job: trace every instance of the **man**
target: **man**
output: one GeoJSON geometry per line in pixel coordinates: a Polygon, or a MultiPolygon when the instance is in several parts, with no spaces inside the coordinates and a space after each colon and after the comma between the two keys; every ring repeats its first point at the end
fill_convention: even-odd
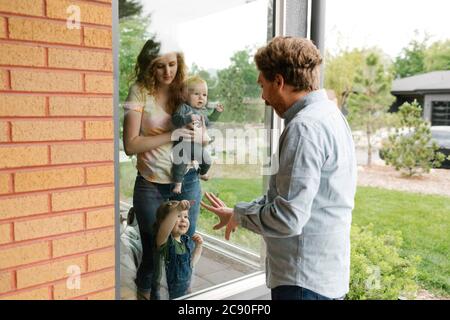
{"type": "Polygon", "coordinates": [[[356,166],[354,146],[350,129],[345,118],[333,102],[328,99],[325,90],[319,90],[321,57],[319,51],[310,40],[290,37],[277,37],[255,54],[255,62],[260,72],[258,82],[262,88],[262,97],[285,122],[285,128],[279,139],[279,170],[271,178],[266,196],[249,203],[238,203],[233,209],[228,207],[215,195],[206,193],[211,205],[201,203],[205,208],[219,215],[220,221],[215,230],[226,225],[226,239],[239,225],[263,236],[267,246],[266,271],[266,281],[274,300],[321,299],[343,299],[349,288],[350,258],[350,237],[351,215],[356,187],[356,166]]]}

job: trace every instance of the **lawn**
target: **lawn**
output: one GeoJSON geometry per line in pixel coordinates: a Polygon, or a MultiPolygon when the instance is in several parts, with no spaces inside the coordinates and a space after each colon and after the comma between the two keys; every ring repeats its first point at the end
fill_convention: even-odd
{"type": "Polygon", "coordinates": [[[409,193],[369,187],[359,187],[356,196],[356,203],[353,215],[353,223],[362,226],[370,223],[374,224],[374,231],[378,233],[385,233],[391,230],[398,230],[402,232],[403,239],[402,254],[407,255],[420,255],[422,260],[419,266],[419,284],[435,293],[450,296],[450,197],[409,193]]]}
{"type": "MultiPolygon", "coordinates": [[[[450,198],[441,196],[435,196],[393,191],[383,189],[367,187],[358,187],[355,202],[355,208],[353,212],[353,223],[360,226],[374,224],[374,232],[380,234],[387,233],[394,230],[402,231],[403,243],[401,251],[403,255],[419,255],[422,259],[418,269],[420,285],[436,294],[450,296],[450,261],[449,257],[450,247],[450,198]]],[[[204,189],[218,192],[220,187],[220,195],[230,206],[237,201],[251,200],[261,194],[261,180],[257,179],[218,179],[204,184],[204,189]]],[[[259,238],[245,230],[240,230],[232,236],[235,242],[257,251],[260,244],[259,238]]],[[[199,228],[206,230],[211,230],[217,219],[207,212],[202,212],[202,217],[199,228]]]]}
{"type": "MultiPolygon", "coordinates": [[[[434,293],[450,297],[450,197],[436,196],[394,191],[383,189],[367,187],[359,187],[356,196],[356,202],[353,214],[353,223],[360,226],[373,224],[375,233],[381,234],[396,230],[401,231],[403,239],[402,255],[419,255],[422,259],[418,269],[419,273],[419,284],[434,293]]],[[[230,206],[240,201],[249,201],[259,196],[262,189],[262,180],[249,178],[241,179],[228,179],[216,178],[202,184],[203,191],[211,191],[218,195],[230,206]]],[[[255,252],[260,252],[260,237],[246,230],[241,229],[232,235],[232,242],[243,246],[255,252]]],[[[213,214],[202,209],[199,221],[198,228],[218,237],[223,237],[224,230],[213,231],[212,227],[219,221],[213,214]]],[[[121,165],[121,193],[128,197],[132,195],[132,184],[135,178],[135,169],[130,168],[131,164],[121,165]]]]}

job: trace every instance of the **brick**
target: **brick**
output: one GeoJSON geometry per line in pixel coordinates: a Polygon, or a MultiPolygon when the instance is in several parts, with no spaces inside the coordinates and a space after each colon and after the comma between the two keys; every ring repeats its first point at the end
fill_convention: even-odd
{"type": "Polygon", "coordinates": [[[0,3],[0,11],[10,13],[15,13],[34,16],[44,16],[43,7],[43,0],[16,0],[12,1],[2,0],[0,3]]]}
{"type": "Polygon", "coordinates": [[[48,164],[47,146],[38,146],[16,147],[11,147],[8,146],[4,147],[0,147],[0,169],[26,166],[43,165],[48,164]]]}
{"type": "Polygon", "coordinates": [[[72,163],[92,162],[97,161],[112,161],[114,158],[114,147],[113,143],[84,143],[82,144],[60,145],[55,145],[51,147],[51,163],[55,164],[72,163]]]}
{"type": "Polygon", "coordinates": [[[0,70],[0,90],[7,90],[8,88],[8,75],[6,70],[0,70]]]}
{"type": "Polygon", "coordinates": [[[109,267],[113,267],[115,263],[115,257],[114,248],[111,248],[113,249],[103,252],[96,253],[90,254],[88,256],[88,271],[94,271],[107,268],[109,267]]]}
{"type": "Polygon", "coordinates": [[[10,184],[11,178],[10,174],[0,174],[0,194],[6,194],[12,191],[10,189],[10,184]]]}
{"type": "Polygon", "coordinates": [[[105,48],[112,48],[112,31],[110,30],[85,27],[84,30],[84,44],[87,46],[105,48]]]}
{"type": "Polygon", "coordinates": [[[36,66],[40,67],[45,66],[45,49],[41,47],[28,46],[11,44],[7,44],[3,43],[0,47],[0,64],[6,65],[21,66],[36,66]]]}
{"type": "Polygon", "coordinates": [[[68,238],[53,240],[53,257],[59,257],[88,251],[108,247],[114,245],[114,231],[112,228],[109,230],[105,230],[87,233],[82,235],[73,236],[68,238]]]}
{"type": "Polygon", "coordinates": [[[10,232],[11,231],[10,224],[4,224],[0,225],[0,244],[3,244],[8,243],[12,241],[11,237],[10,232]]]}
{"type": "Polygon", "coordinates": [[[78,269],[79,268],[80,272],[85,272],[85,257],[79,257],[50,263],[19,270],[17,272],[17,287],[19,289],[28,287],[69,277],[72,273],[70,271],[69,267],[73,266],[78,269]]]}
{"type": "Polygon", "coordinates": [[[85,84],[86,90],[87,92],[98,93],[108,93],[112,94],[113,92],[113,77],[110,75],[101,75],[87,74],[85,77],[85,84]]]}
{"type": "Polygon", "coordinates": [[[109,71],[113,70],[112,52],[104,52],[81,50],[58,49],[54,48],[49,48],[49,66],[59,68],[82,69],[86,70],[109,71]]]}
{"type": "Polygon", "coordinates": [[[70,191],[55,193],[52,196],[52,207],[54,211],[59,211],[92,207],[100,206],[109,205],[114,203],[114,187],[108,187],[106,188],[99,188],[82,190],[70,191]]]}
{"type": "Polygon", "coordinates": [[[35,141],[44,141],[67,140],[81,140],[83,137],[83,127],[82,122],[78,121],[38,121],[35,120],[31,121],[22,121],[12,122],[12,139],[14,142],[35,141]]]}
{"type": "Polygon", "coordinates": [[[9,141],[9,128],[7,122],[0,122],[0,142],[5,142],[9,141]]]}
{"type": "Polygon", "coordinates": [[[81,43],[81,29],[69,29],[65,22],[55,22],[39,20],[33,20],[15,17],[11,17],[9,20],[9,38],[14,39],[58,43],[80,45],[81,43]]]}
{"type": "Polygon", "coordinates": [[[115,290],[113,287],[112,289],[101,292],[94,294],[88,296],[88,300],[115,300],[115,290]]]}
{"type": "Polygon", "coordinates": [[[110,120],[106,121],[86,121],[86,138],[89,139],[113,139],[114,137],[114,125],[113,120],[110,120]]]}
{"type": "Polygon", "coordinates": [[[0,199],[0,220],[37,214],[47,213],[49,211],[48,202],[48,195],[35,195],[33,196],[24,196],[4,199],[0,199]]]}
{"type": "Polygon", "coordinates": [[[27,91],[64,92],[82,92],[82,79],[81,74],[75,73],[48,72],[26,71],[13,70],[11,73],[11,85],[13,90],[27,91]]]}
{"type": "Polygon", "coordinates": [[[46,300],[50,299],[48,287],[43,287],[45,288],[42,288],[31,290],[24,292],[14,294],[0,297],[0,299],[9,300],[46,300]]]}
{"type": "Polygon", "coordinates": [[[19,241],[24,240],[43,237],[79,231],[84,228],[84,214],[73,214],[71,215],[54,217],[50,218],[36,219],[20,222],[16,222],[14,225],[14,232],[15,240],[19,241]]]}
{"type": "Polygon", "coordinates": [[[114,224],[115,215],[114,208],[106,208],[108,209],[104,209],[93,211],[87,212],[87,227],[88,229],[104,227],[109,226],[113,226],[114,224]]]}
{"type": "Polygon", "coordinates": [[[2,17],[0,17],[0,38],[5,38],[7,37],[6,30],[6,19],[2,17]]]}
{"type": "Polygon", "coordinates": [[[58,284],[54,286],[54,298],[57,300],[68,299],[84,295],[104,289],[110,288],[115,285],[115,275],[114,271],[108,271],[102,273],[91,275],[82,275],[81,278],[80,289],[71,289],[67,287],[66,283],[58,284]]]}
{"type": "Polygon", "coordinates": [[[109,166],[90,167],[86,168],[87,178],[87,183],[90,184],[112,183],[114,182],[114,166],[112,165],[107,165],[109,166]]]}
{"type": "Polygon", "coordinates": [[[17,116],[17,117],[24,116],[22,117],[30,116],[34,117],[45,116],[45,97],[37,96],[6,95],[0,95],[0,116],[6,116],[10,117],[17,116]]]}
{"type": "Polygon", "coordinates": [[[14,181],[15,185],[15,192],[22,192],[38,190],[44,190],[67,187],[79,186],[84,184],[84,172],[83,168],[68,168],[66,169],[57,169],[41,171],[21,172],[16,173],[14,181]]]}
{"type": "Polygon", "coordinates": [[[53,116],[113,116],[113,102],[112,98],[69,97],[50,97],[50,115],[53,116]]]}
{"type": "Polygon", "coordinates": [[[12,277],[10,272],[5,272],[7,273],[1,273],[0,276],[0,293],[3,293],[11,290],[12,277]]]}
{"type": "Polygon", "coordinates": [[[6,249],[2,249],[0,257],[0,269],[3,269],[44,260],[49,258],[49,250],[48,243],[44,242],[40,242],[29,245],[21,246],[17,246],[10,248],[6,249]]]}
{"type": "Polygon", "coordinates": [[[112,10],[110,6],[99,5],[92,3],[87,3],[75,1],[65,0],[47,0],[47,16],[51,18],[62,19],[67,19],[67,9],[70,5],[74,5],[79,6],[80,10],[80,16],[81,22],[87,23],[107,25],[109,26],[112,25],[112,10]]]}

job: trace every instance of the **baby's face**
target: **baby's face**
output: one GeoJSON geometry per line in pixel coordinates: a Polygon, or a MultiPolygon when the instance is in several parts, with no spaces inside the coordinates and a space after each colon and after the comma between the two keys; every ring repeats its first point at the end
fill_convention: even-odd
{"type": "Polygon", "coordinates": [[[207,86],[205,83],[201,83],[197,84],[194,84],[192,87],[188,88],[188,90],[187,101],[189,105],[195,108],[201,109],[202,108],[206,105],[207,101],[207,95],[208,91],[207,86]]]}

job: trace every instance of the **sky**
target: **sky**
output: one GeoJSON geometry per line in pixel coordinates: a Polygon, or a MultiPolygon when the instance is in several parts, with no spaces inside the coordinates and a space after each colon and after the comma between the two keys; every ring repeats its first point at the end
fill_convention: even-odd
{"type": "Polygon", "coordinates": [[[450,39],[450,0],[327,0],[326,33],[325,45],[331,52],[335,52],[340,48],[358,48],[375,46],[379,47],[392,58],[398,55],[401,51],[414,37],[414,31],[418,30],[421,39],[426,31],[431,37],[431,41],[450,39]]]}
{"type": "MultiPolygon", "coordinates": [[[[153,13],[152,17],[151,30],[156,32],[161,39],[171,39],[165,42],[169,48],[176,48],[184,51],[188,66],[194,63],[205,69],[220,69],[229,65],[229,59],[235,51],[261,46],[266,42],[268,0],[153,0],[144,2],[144,11],[153,13]]],[[[327,0],[325,44],[326,49],[334,53],[343,48],[359,48],[377,46],[394,59],[413,37],[416,29],[420,38],[427,32],[431,37],[431,41],[450,39],[450,24],[449,20],[450,0],[327,0]]]]}

